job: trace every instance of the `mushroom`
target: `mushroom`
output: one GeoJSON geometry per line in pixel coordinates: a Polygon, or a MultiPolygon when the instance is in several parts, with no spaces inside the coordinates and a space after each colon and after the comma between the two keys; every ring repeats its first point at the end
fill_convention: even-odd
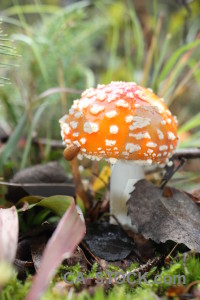
{"type": "Polygon", "coordinates": [[[70,158],[73,158],[71,148],[75,156],[79,152],[78,157],[84,156],[93,160],[107,159],[111,164],[112,168],[110,183],[110,213],[114,215],[124,227],[133,228],[130,219],[127,215],[127,207],[126,202],[137,181],[144,178],[144,165],[159,164],[163,164],[167,162],[172,155],[177,145],[177,122],[161,98],[155,95],[151,90],[140,86],[133,82],[111,82],[110,84],[104,85],[98,85],[97,88],[90,88],[83,92],[80,99],[74,101],[67,115],[60,120],[62,137],[67,147],[65,151],[65,157],[70,152],[70,158]]]}

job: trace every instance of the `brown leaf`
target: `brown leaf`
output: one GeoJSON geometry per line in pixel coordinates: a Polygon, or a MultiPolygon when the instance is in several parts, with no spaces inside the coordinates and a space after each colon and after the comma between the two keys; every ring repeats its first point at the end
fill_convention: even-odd
{"type": "Polygon", "coordinates": [[[164,187],[163,192],[163,196],[166,198],[171,198],[173,195],[173,193],[170,187],[166,186],[168,187],[164,187]]]}
{"type": "Polygon", "coordinates": [[[37,165],[30,167],[24,169],[16,173],[10,181],[11,182],[0,182],[0,184],[9,187],[6,195],[6,199],[15,203],[22,198],[28,195],[39,195],[45,197],[56,195],[68,195],[75,196],[75,188],[74,184],[71,179],[67,178],[65,171],[58,162],[49,162],[42,165],[37,165]]]}
{"type": "Polygon", "coordinates": [[[37,237],[33,237],[30,242],[31,250],[32,259],[35,267],[36,271],[39,269],[40,263],[42,256],[46,243],[47,239],[46,236],[42,235],[41,235],[37,237]]]}
{"type": "Polygon", "coordinates": [[[200,205],[200,189],[193,191],[193,193],[192,194],[188,193],[187,193],[190,198],[197,204],[200,205]]]}
{"type": "Polygon", "coordinates": [[[17,271],[17,278],[21,280],[25,280],[27,277],[27,271],[28,273],[29,274],[33,274],[34,270],[34,267],[33,262],[29,261],[19,260],[20,259],[15,259],[13,263],[14,266],[16,271],[17,271]]]}
{"type": "Polygon", "coordinates": [[[14,205],[13,207],[6,209],[0,209],[0,261],[5,260],[9,262],[13,262],[14,259],[16,254],[18,238],[18,217],[16,209],[14,205]]]}
{"type": "Polygon", "coordinates": [[[183,243],[189,248],[194,250],[200,253],[200,234],[199,230],[200,226],[200,208],[184,193],[174,188],[170,188],[172,194],[171,198],[167,192],[167,199],[163,194],[163,190],[157,187],[150,182],[141,179],[135,186],[135,190],[131,193],[131,197],[128,201],[128,214],[130,215],[132,222],[136,226],[138,230],[145,238],[149,238],[158,243],[161,242],[165,242],[168,240],[172,240],[178,243],[183,243]]]}
{"type": "Polygon", "coordinates": [[[67,295],[69,290],[70,290],[73,285],[74,284],[67,284],[67,283],[63,281],[59,281],[58,283],[57,281],[53,288],[52,290],[53,294],[53,295],[57,296],[60,295],[58,296],[62,295],[61,296],[67,295]]]}
{"type": "Polygon", "coordinates": [[[185,290],[185,287],[183,285],[180,285],[176,286],[172,286],[167,289],[166,294],[167,297],[173,297],[180,296],[178,295],[184,294],[185,290]]]}
{"type": "Polygon", "coordinates": [[[133,238],[135,245],[136,246],[134,250],[142,262],[146,262],[150,259],[154,258],[155,256],[155,244],[152,240],[148,239],[146,239],[141,235],[130,230],[130,231],[127,232],[129,236],[133,238]]]}

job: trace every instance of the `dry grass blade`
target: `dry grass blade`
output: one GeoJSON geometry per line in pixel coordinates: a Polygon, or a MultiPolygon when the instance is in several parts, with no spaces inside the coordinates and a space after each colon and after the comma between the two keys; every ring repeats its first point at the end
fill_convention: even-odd
{"type": "Polygon", "coordinates": [[[184,88],[188,82],[192,77],[197,69],[198,71],[200,67],[200,60],[186,75],[178,85],[175,90],[175,91],[170,98],[170,103],[168,100],[168,104],[172,103],[175,98],[181,94],[184,90],[184,88]]]}
{"type": "Polygon", "coordinates": [[[72,93],[79,94],[83,91],[71,88],[53,87],[55,88],[51,88],[42,93],[37,97],[35,101],[38,101],[43,99],[54,94],[61,93],[72,93]]]}
{"type": "Polygon", "coordinates": [[[157,41],[157,35],[158,37],[161,29],[162,23],[162,18],[159,18],[157,25],[156,32],[156,33],[152,38],[150,48],[148,52],[144,68],[143,75],[141,82],[141,84],[142,86],[147,84],[147,82],[150,70],[151,70],[152,63],[154,54],[155,54],[155,49],[157,41]]]}

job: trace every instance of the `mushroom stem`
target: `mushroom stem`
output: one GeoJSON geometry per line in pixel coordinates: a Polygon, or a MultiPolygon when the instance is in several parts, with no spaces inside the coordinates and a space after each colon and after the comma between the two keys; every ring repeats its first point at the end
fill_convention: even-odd
{"type": "MultiPolygon", "coordinates": [[[[119,160],[116,164],[111,167],[110,190],[110,213],[115,216],[124,228],[135,229],[133,225],[131,224],[131,220],[129,216],[127,216],[127,203],[126,203],[130,196],[130,193],[134,190],[134,186],[140,179],[144,178],[144,171],[142,166],[132,161],[119,160]]],[[[114,219],[111,216],[111,223],[115,223],[114,219]]]]}

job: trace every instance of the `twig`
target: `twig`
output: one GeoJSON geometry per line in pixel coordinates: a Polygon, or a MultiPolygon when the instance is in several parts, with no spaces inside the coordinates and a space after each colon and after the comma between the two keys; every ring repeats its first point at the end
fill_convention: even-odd
{"type": "Polygon", "coordinates": [[[51,140],[44,138],[33,138],[33,143],[37,145],[37,146],[42,145],[46,146],[48,143],[48,147],[49,146],[52,148],[59,148],[57,149],[61,148],[59,149],[66,147],[61,140],[51,140]]]}
{"type": "Polygon", "coordinates": [[[71,88],[64,88],[58,87],[55,87],[51,88],[45,91],[38,96],[36,97],[35,101],[38,101],[43,99],[54,94],[61,93],[66,93],[81,94],[82,91],[80,90],[75,89],[71,88]]]}
{"type": "Polygon", "coordinates": [[[97,263],[103,270],[103,271],[107,271],[106,270],[102,264],[100,259],[93,254],[90,250],[89,248],[83,240],[81,243],[82,247],[86,250],[97,263]]]}
{"type": "MultiPolygon", "coordinates": [[[[193,159],[200,158],[200,148],[187,148],[183,149],[180,149],[176,150],[172,157],[172,159],[181,159],[179,158],[193,159]]],[[[51,140],[44,138],[34,138],[33,141],[35,144],[40,145],[38,144],[45,145],[50,145],[50,147],[55,148],[64,148],[65,146],[62,142],[61,140],[51,140]]]]}
{"type": "Polygon", "coordinates": [[[160,188],[163,189],[164,189],[164,188],[169,181],[174,175],[176,172],[182,168],[186,161],[186,159],[182,157],[182,158],[179,159],[179,163],[177,167],[175,168],[174,169],[174,165],[167,170],[167,171],[163,179],[162,179],[160,188]]]}
{"type": "Polygon", "coordinates": [[[180,149],[176,150],[176,151],[173,156],[172,159],[174,158],[175,159],[185,158],[188,159],[193,159],[200,158],[200,148],[187,148],[185,149],[180,149]]]}
{"type": "Polygon", "coordinates": [[[179,244],[177,242],[170,252],[165,258],[165,264],[168,263],[169,263],[170,259],[170,258],[172,254],[179,244]]]}
{"type": "MultiPolygon", "coordinates": [[[[123,275],[126,276],[130,273],[134,273],[136,275],[140,273],[140,274],[144,274],[145,272],[149,272],[151,269],[152,268],[159,265],[163,259],[163,256],[158,256],[160,257],[156,257],[152,259],[150,259],[146,262],[148,263],[142,265],[137,268],[130,271],[128,271],[123,275]]],[[[121,278],[122,280],[122,275],[119,275],[115,281],[117,280],[118,282],[121,278]]]]}
{"type": "Polygon", "coordinates": [[[197,280],[193,282],[188,285],[185,290],[185,293],[188,293],[193,286],[199,284],[200,284],[200,280],[197,280]]]}

